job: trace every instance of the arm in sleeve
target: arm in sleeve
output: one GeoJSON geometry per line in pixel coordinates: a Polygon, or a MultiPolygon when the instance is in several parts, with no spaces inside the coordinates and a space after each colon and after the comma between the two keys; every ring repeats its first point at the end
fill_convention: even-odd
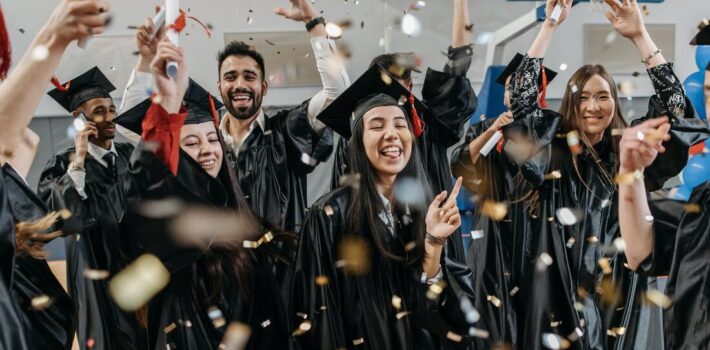
{"type": "Polygon", "coordinates": [[[308,121],[315,132],[321,133],[326,126],[315,118],[323,110],[339,96],[350,84],[350,80],[341,59],[338,57],[337,48],[333,40],[322,37],[315,37],[310,39],[316,61],[317,68],[322,82],[323,89],[316,94],[310,101],[308,105],[308,121]]]}
{"type": "Polygon", "coordinates": [[[653,220],[652,231],[653,229],[653,247],[651,253],[640,265],[638,271],[648,275],[667,275],[670,271],[675,249],[676,238],[682,216],[685,211],[684,207],[685,203],[678,201],[664,198],[662,199],[654,199],[649,201],[649,206],[653,220]]]}

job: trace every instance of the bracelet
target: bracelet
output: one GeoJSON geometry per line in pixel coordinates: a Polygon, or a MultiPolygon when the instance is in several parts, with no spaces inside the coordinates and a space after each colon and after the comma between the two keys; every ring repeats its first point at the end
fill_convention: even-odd
{"type": "Polygon", "coordinates": [[[436,237],[434,236],[429,233],[426,233],[426,238],[425,236],[426,241],[436,246],[442,246],[446,243],[447,239],[448,238],[444,238],[436,237]]]}
{"type": "Polygon", "coordinates": [[[645,65],[649,65],[649,63],[648,62],[654,57],[662,52],[662,50],[661,49],[657,49],[657,50],[650,55],[650,56],[643,60],[641,62],[645,64],[645,65]]]}
{"type": "Polygon", "coordinates": [[[316,26],[319,24],[325,24],[325,19],[321,16],[322,17],[318,17],[310,21],[306,24],[306,30],[309,32],[316,26]]]}

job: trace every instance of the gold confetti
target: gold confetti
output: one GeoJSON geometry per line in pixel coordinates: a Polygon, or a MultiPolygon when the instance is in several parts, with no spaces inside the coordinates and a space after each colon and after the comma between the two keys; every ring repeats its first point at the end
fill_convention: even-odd
{"type": "Polygon", "coordinates": [[[655,289],[649,289],[645,295],[647,301],[655,305],[664,309],[668,309],[672,304],[671,299],[667,296],[659,291],[655,289]]]}
{"type": "Polygon", "coordinates": [[[326,205],[324,208],[324,210],[327,216],[332,216],[334,215],[334,211],[332,207],[330,205],[326,205]]]}
{"type": "Polygon", "coordinates": [[[320,275],[316,277],[315,280],[316,285],[320,286],[324,286],[328,284],[329,280],[327,276],[323,275],[320,275]]]}
{"type": "Polygon", "coordinates": [[[306,333],[307,332],[311,329],[312,325],[310,321],[306,320],[304,320],[292,334],[294,336],[299,336],[306,333]]]}
{"type": "Polygon", "coordinates": [[[165,334],[169,334],[171,332],[175,329],[176,329],[177,325],[173,322],[168,325],[169,326],[163,327],[165,328],[163,330],[165,334]]]}
{"type": "Polygon", "coordinates": [[[515,286],[516,287],[512,288],[510,292],[509,293],[509,294],[511,297],[515,295],[519,290],[519,287],[515,286]]]}
{"type": "Polygon", "coordinates": [[[426,297],[431,300],[436,300],[443,292],[446,287],[446,282],[442,280],[442,281],[437,282],[430,285],[426,293],[426,297]]]}
{"type": "Polygon", "coordinates": [[[243,242],[243,246],[244,248],[253,249],[257,248],[263,244],[270,242],[274,239],[274,235],[273,233],[269,231],[261,237],[258,241],[254,242],[255,241],[244,240],[243,242]]]}
{"type": "Polygon", "coordinates": [[[247,325],[242,323],[236,322],[232,322],[228,326],[223,339],[219,347],[220,350],[240,350],[245,349],[249,339],[251,335],[251,328],[247,325]]]}
{"type": "Polygon", "coordinates": [[[620,336],[625,334],[625,327],[616,327],[608,330],[607,329],[607,334],[614,337],[620,336]]]}
{"type": "Polygon", "coordinates": [[[551,321],[550,324],[551,327],[554,328],[559,327],[562,323],[562,321],[551,321]]]}
{"type": "Polygon", "coordinates": [[[583,304],[579,302],[575,302],[574,305],[575,310],[578,310],[576,311],[582,312],[584,310],[584,306],[583,304]]]}
{"type": "Polygon", "coordinates": [[[451,331],[449,331],[446,336],[447,338],[448,339],[454,342],[456,342],[458,343],[462,341],[464,337],[451,331]]]}
{"type": "Polygon", "coordinates": [[[214,327],[216,328],[220,328],[226,325],[226,320],[223,315],[222,310],[215,306],[213,306],[208,309],[208,315],[212,321],[214,327]]]}
{"type": "Polygon", "coordinates": [[[613,271],[611,266],[610,259],[606,258],[601,258],[598,260],[598,264],[601,268],[603,273],[605,274],[609,274],[613,271]]]}
{"type": "Polygon", "coordinates": [[[576,224],[583,215],[582,211],[577,208],[560,208],[556,210],[556,216],[560,224],[566,226],[570,226],[576,224]]]}
{"type": "Polygon", "coordinates": [[[110,276],[110,272],[106,270],[85,269],[83,273],[84,277],[90,280],[102,280],[106,279],[110,276]]]}
{"type": "Polygon", "coordinates": [[[370,267],[369,256],[369,245],[361,238],[357,236],[351,235],[343,239],[338,248],[339,256],[339,260],[336,262],[336,266],[344,268],[345,271],[354,275],[363,275],[367,273],[370,267]]]}
{"type": "Polygon", "coordinates": [[[549,180],[560,179],[562,176],[561,172],[559,170],[555,170],[544,176],[545,180],[549,180]]]}
{"type": "Polygon", "coordinates": [[[38,311],[44,310],[48,308],[53,304],[53,300],[50,296],[42,294],[32,298],[31,302],[31,306],[33,310],[38,311]]]}
{"type": "Polygon", "coordinates": [[[506,204],[489,200],[485,200],[483,204],[481,210],[482,214],[489,217],[495,221],[500,221],[504,219],[508,212],[508,208],[506,204]]]}
{"type": "Polygon", "coordinates": [[[125,311],[132,312],[137,310],[147,303],[150,299],[162,290],[170,282],[170,273],[160,260],[155,256],[150,254],[146,254],[141,256],[116,275],[113,278],[109,283],[109,292],[113,299],[119,307],[125,311]]]}
{"type": "Polygon", "coordinates": [[[701,211],[701,206],[695,203],[689,203],[685,205],[684,204],[684,208],[685,212],[690,213],[700,213],[701,211]]]}
{"type": "Polygon", "coordinates": [[[386,85],[390,85],[392,83],[392,79],[390,76],[390,75],[383,71],[382,73],[381,71],[381,79],[386,85]]]}
{"type": "Polygon", "coordinates": [[[404,248],[406,252],[409,252],[415,249],[417,245],[416,241],[412,241],[408,243],[407,243],[404,248]]]}
{"type": "Polygon", "coordinates": [[[489,295],[485,298],[487,298],[487,301],[491,302],[496,308],[500,308],[500,307],[502,303],[500,299],[493,295],[489,295]]]}
{"type": "Polygon", "coordinates": [[[562,349],[568,349],[571,345],[570,341],[558,335],[551,333],[543,333],[542,338],[542,342],[545,347],[549,349],[557,350],[562,349]]]}
{"type": "Polygon", "coordinates": [[[401,309],[402,299],[399,297],[395,295],[393,295],[391,300],[392,306],[396,308],[397,310],[401,309]]]}
{"type": "Polygon", "coordinates": [[[339,184],[342,186],[348,186],[354,189],[355,190],[359,189],[361,176],[360,174],[343,174],[339,179],[339,184]]]}
{"type": "Polygon", "coordinates": [[[62,209],[58,211],[58,213],[61,218],[61,219],[66,220],[70,218],[73,214],[67,209],[62,209]]]}
{"type": "Polygon", "coordinates": [[[618,305],[621,298],[621,292],[614,284],[611,279],[606,276],[601,282],[597,288],[597,292],[601,297],[602,302],[606,305],[611,305],[615,306],[618,305]]]}
{"type": "Polygon", "coordinates": [[[357,346],[363,344],[364,344],[365,341],[364,338],[360,337],[362,338],[355,339],[352,341],[353,345],[357,346]]]}
{"type": "Polygon", "coordinates": [[[598,237],[594,236],[591,236],[587,238],[587,242],[591,244],[595,244],[599,242],[598,237]]]}
{"type": "Polygon", "coordinates": [[[412,313],[408,311],[403,311],[396,314],[396,317],[398,320],[403,318],[403,317],[407,316],[412,313]]]}

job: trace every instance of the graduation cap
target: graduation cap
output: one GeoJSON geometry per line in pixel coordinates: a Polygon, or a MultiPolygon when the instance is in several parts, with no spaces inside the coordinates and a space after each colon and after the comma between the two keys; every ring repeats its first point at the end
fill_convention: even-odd
{"type": "MultiPolygon", "coordinates": [[[[190,78],[189,87],[183,100],[183,104],[189,112],[184,124],[199,124],[207,122],[214,122],[217,127],[219,124],[217,110],[224,105],[214,97],[206,90],[190,78]]],[[[152,98],[148,98],[115,118],[114,122],[139,135],[142,135],[142,121],[148,110],[152,104],[152,98]]]]}
{"type": "Polygon", "coordinates": [[[318,119],[343,137],[350,138],[352,124],[360,122],[364,114],[375,107],[386,106],[398,106],[404,110],[412,124],[415,136],[420,136],[423,132],[424,126],[419,114],[426,111],[427,107],[419,100],[413,96],[411,92],[397,82],[395,77],[379,64],[373,65],[353,83],[342,94],[317,116],[318,119]]]}
{"type": "Polygon", "coordinates": [[[57,78],[53,76],[52,81],[56,88],[47,93],[50,96],[69,112],[75,111],[83,102],[96,98],[111,98],[110,93],[116,89],[113,85],[97,66],[93,68],[64,84],[60,84],[57,78]]]}
{"type": "MultiPolygon", "coordinates": [[[[498,84],[505,86],[505,83],[508,77],[512,76],[520,65],[524,57],[521,53],[517,53],[513,58],[508,64],[503,71],[498,77],[496,81],[498,84]]],[[[558,73],[546,67],[544,67],[545,72],[545,76],[547,80],[547,83],[551,82],[556,76],[558,73]]],[[[543,86],[542,75],[540,75],[540,80],[538,81],[538,85],[543,86]]]]}
{"type": "Polygon", "coordinates": [[[693,46],[702,45],[710,45],[710,25],[707,24],[706,19],[701,25],[699,33],[691,40],[690,45],[695,45],[693,46]]]}

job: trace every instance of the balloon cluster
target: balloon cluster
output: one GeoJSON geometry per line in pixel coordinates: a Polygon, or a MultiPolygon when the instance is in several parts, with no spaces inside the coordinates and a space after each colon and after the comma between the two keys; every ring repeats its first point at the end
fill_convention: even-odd
{"type": "Polygon", "coordinates": [[[695,57],[697,66],[699,71],[693,73],[685,80],[684,85],[687,97],[688,96],[700,119],[707,120],[707,112],[705,108],[706,104],[704,92],[704,88],[705,70],[710,62],[710,45],[698,45],[696,48],[696,53],[695,57]]]}
{"type": "Polygon", "coordinates": [[[710,148],[710,139],[704,140],[704,151],[696,155],[692,155],[682,173],[683,185],[675,189],[673,193],[673,198],[684,201],[688,201],[692,192],[695,187],[704,183],[710,180],[710,153],[705,152],[710,148]]]}

